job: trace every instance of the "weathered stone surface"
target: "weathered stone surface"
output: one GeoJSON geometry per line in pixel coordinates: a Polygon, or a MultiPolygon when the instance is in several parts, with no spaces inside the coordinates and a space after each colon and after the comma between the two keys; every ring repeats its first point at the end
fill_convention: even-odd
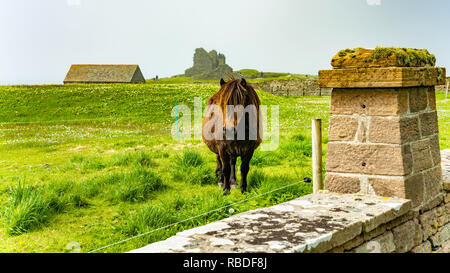
{"type": "Polygon", "coordinates": [[[425,194],[424,195],[425,188],[424,183],[424,179],[423,174],[419,173],[409,177],[405,180],[405,198],[412,200],[413,206],[413,207],[417,207],[423,203],[425,194]]]}
{"type": "Polygon", "coordinates": [[[379,144],[357,144],[330,142],[328,145],[326,166],[326,170],[330,172],[357,173],[362,174],[385,175],[396,175],[401,176],[411,173],[412,165],[411,155],[409,146],[398,146],[379,144]]]}
{"type": "Polygon", "coordinates": [[[392,231],[394,238],[395,248],[395,252],[400,253],[404,253],[410,251],[414,247],[418,245],[422,242],[422,236],[419,224],[412,220],[411,220],[393,229],[392,231]]]}
{"type": "Polygon", "coordinates": [[[406,198],[405,179],[402,177],[383,178],[375,177],[368,178],[369,183],[372,187],[378,196],[393,197],[406,198]]]}
{"type": "Polygon", "coordinates": [[[437,112],[435,111],[431,111],[433,112],[428,112],[420,114],[419,118],[420,120],[421,132],[422,136],[429,136],[434,135],[439,133],[438,122],[437,112]]]}
{"type": "Polygon", "coordinates": [[[432,169],[428,170],[423,173],[424,178],[425,192],[425,197],[424,195],[425,200],[430,200],[437,196],[438,194],[442,192],[442,172],[441,167],[439,164],[438,166],[432,169]]]}
{"type": "Polygon", "coordinates": [[[324,185],[326,190],[337,193],[344,193],[348,194],[352,193],[356,193],[360,192],[361,189],[360,184],[360,179],[355,177],[342,176],[342,175],[327,173],[325,177],[324,185]]]}
{"type": "Polygon", "coordinates": [[[428,87],[420,87],[416,88],[411,88],[409,91],[409,102],[410,112],[413,113],[422,111],[426,109],[428,105],[428,87]]]}
{"type": "Polygon", "coordinates": [[[416,247],[411,250],[412,253],[432,253],[432,247],[431,242],[427,240],[428,241],[423,242],[423,243],[416,247]]]}
{"type": "Polygon", "coordinates": [[[64,84],[73,83],[145,83],[144,77],[138,65],[90,65],[84,64],[82,65],[72,65],[64,80],[64,84]]]}
{"type": "Polygon", "coordinates": [[[437,209],[433,209],[424,213],[419,216],[420,226],[421,224],[422,235],[424,240],[428,239],[431,236],[436,233],[439,227],[439,223],[438,220],[441,215],[440,212],[443,212],[437,209]]]}
{"type": "Polygon", "coordinates": [[[435,87],[433,86],[428,88],[428,109],[431,110],[436,110],[436,104],[435,87]]]}
{"type": "Polygon", "coordinates": [[[387,232],[371,240],[352,250],[351,252],[356,253],[391,253],[395,251],[396,247],[394,243],[394,237],[392,233],[393,232],[387,232]]]}
{"type": "Polygon", "coordinates": [[[441,163],[441,155],[440,150],[439,137],[438,135],[434,135],[429,138],[430,140],[430,146],[433,163],[433,166],[437,166],[436,165],[441,163]]]}
{"type": "Polygon", "coordinates": [[[357,134],[357,141],[362,143],[367,141],[367,129],[368,123],[366,118],[360,116],[359,127],[357,134]]]}
{"type": "Polygon", "coordinates": [[[203,226],[181,232],[175,236],[163,241],[152,244],[131,252],[138,253],[163,252],[316,252],[325,252],[344,244],[357,237],[364,230],[370,231],[404,214],[410,210],[411,204],[409,200],[391,198],[387,199],[373,196],[355,194],[351,195],[343,195],[322,193],[305,196],[280,205],[246,212],[203,226]]]}
{"type": "Polygon", "coordinates": [[[333,114],[338,114],[351,115],[355,114],[371,116],[395,116],[405,114],[408,112],[408,100],[407,89],[399,89],[391,88],[389,89],[334,89],[331,98],[330,112],[333,114]],[[381,104],[384,107],[380,107],[381,104]]]}
{"type": "Polygon", "coordinates": [[[331,116],[329,124],[330,124],[329,130],[328,137],[330,141],[350,141],[354,140],[358,127],[358,120],[351,116],[331,116]]]}
{"type": "Polygon", "coordinates": [[[450,224],[449,224],[441,228],[439,232],[437,232],[435,236],[430,237],[430,240],[433,246],[440,246],[447,241],[450,240],[450,224]]]}
{"type": "Polygon", "coordinates": [[[443,203],[445,196],[445,192],[442,192],[437,195],[429,200],[424,200],[423,204],[420,207],[420,213],[423,213],[428,211],[438,206],[442,203],[443,203]]]}
{"type": "Polygon", "coordinates": [[[408,118],[388,117],[385,118],[381,117],[373,117],[370,119],[369,140],[370,142],[375,143],[401,144],[413,141],[420,140],[420,133],[418,121],[417,117],[408,118]]]}
{"type": "Polygon", "coordinates": [[[323,70],[319,71],[319,87],[338,88],[379,88],[402,87],[417,87],[441,85],[445,83],[445,68],[425,67],[419,67],[415,68],[411,67],[385,67],[381,68],[353,68],[345,69],[323,70]]]}
{"type": "Polygon", "coordinates": [[[411,145],[413,160],[413,168],[416,173],[430,168],[433,166],[430,149],[430,141],[427,139],[424,140],[412,143],[411,145]]]}

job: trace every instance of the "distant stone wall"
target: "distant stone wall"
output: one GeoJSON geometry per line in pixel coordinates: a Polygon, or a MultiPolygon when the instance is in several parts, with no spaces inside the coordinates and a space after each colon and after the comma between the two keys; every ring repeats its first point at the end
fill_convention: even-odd
{"type": "Polygon", "coordinates": [[[290,80],[276,80],[257,83],[251,83],[254,88],[259,89],[265,91],[267,87],[267,92],[277,95],[300,96],[327,96],[331,95],[331,88],[320,88],[318,84],[318,80],[307,80],[294,79],[290,80]]]}

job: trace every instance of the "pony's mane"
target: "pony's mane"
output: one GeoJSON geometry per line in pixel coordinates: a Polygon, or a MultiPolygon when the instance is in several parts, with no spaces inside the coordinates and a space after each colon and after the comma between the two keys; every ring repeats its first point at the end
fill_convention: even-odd
{"type": "Polygon", "coordinates": [[[259,110],[260,101],[253,87],[247,82],[245,88],[241,83],[242,79],[236,79],[232,76],[231,79],[223,85],[217,93],[212,96],[212,102],[219,106],[225,114],[227,105],[231,105],[235,106],[238,105],[242,105],[245,107],[248,105],[255,105],[259,110]]]}

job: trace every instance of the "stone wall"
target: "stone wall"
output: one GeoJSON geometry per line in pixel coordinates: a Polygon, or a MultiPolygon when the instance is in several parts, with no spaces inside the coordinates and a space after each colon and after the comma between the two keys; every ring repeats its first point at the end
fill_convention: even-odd
{"type": "Polygon", "coordinates": [[[135,253],[238,253],[242,252],[289,253],[353,253],[403,253],[407,252],[420,253],[440,252],[450,245],[450,181],[446,181],[445,189],[434,204],[422,209],[414,208],[410,200],[358,194],[338,194],[323,192],[302,197],[273,207],[263,208],[238,214],[226,219],[181,232],[163,241],[157,242],[130,252],[135,253]]]}
{"type": "Polygon", "coordinates": [[[380,225],[370,232],[363,232],[353,239],[335,248],[328,251],[336,253],[349,252],[365,253],[369,252],[396,253],[403,253],[407,252],[418,253],[428,253],[446,251],[450,245],[450,181],[446,181],[444,185],[445,190],[427,207],[421,209],[415,208],[385,224],[380,225]]]}
{"type": "Polygon", "coordinates": [[[331,95],[331,88],[320,88],[317,80],[310,80],[293,79],[289,80],[275,80],[255,83],[251,83],[255,89],[259,89],[265,91],[267,87],[267,91],[275,95],[301,96],[327,96],[331,95]]]}

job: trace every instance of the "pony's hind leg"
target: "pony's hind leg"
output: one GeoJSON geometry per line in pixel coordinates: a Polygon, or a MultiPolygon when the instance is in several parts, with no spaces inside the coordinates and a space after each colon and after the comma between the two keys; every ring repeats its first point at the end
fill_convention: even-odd
{"type": "Polygon", "coordinates": [[[236,178],[235,169],[237,158],[238,157],[232,156],[230,158],[230,166],[231,170],[230,177],[230,184],[232,189],[236,188],[236,178]]]}
{"type": "Polygon", "coordinates": [[[247,189],[247,175],[249,171],[249,164],[254,152],[253,150],[249,151],[245,154],[246,155],[241,156],[242,161],[240,169],[241,171],[241,182],[240,186],[241,190],[241,193],[244,193],[247,189]]]}
{"type": "Polygon", "coordinates": [[[224,177],[222,167],[222,163],[219,155],[217,155],[217,163],[216,172],[216,176],[219,180],[218,181],[218,186],[222,188],[223,188],[224,181],[224,177]]]}

